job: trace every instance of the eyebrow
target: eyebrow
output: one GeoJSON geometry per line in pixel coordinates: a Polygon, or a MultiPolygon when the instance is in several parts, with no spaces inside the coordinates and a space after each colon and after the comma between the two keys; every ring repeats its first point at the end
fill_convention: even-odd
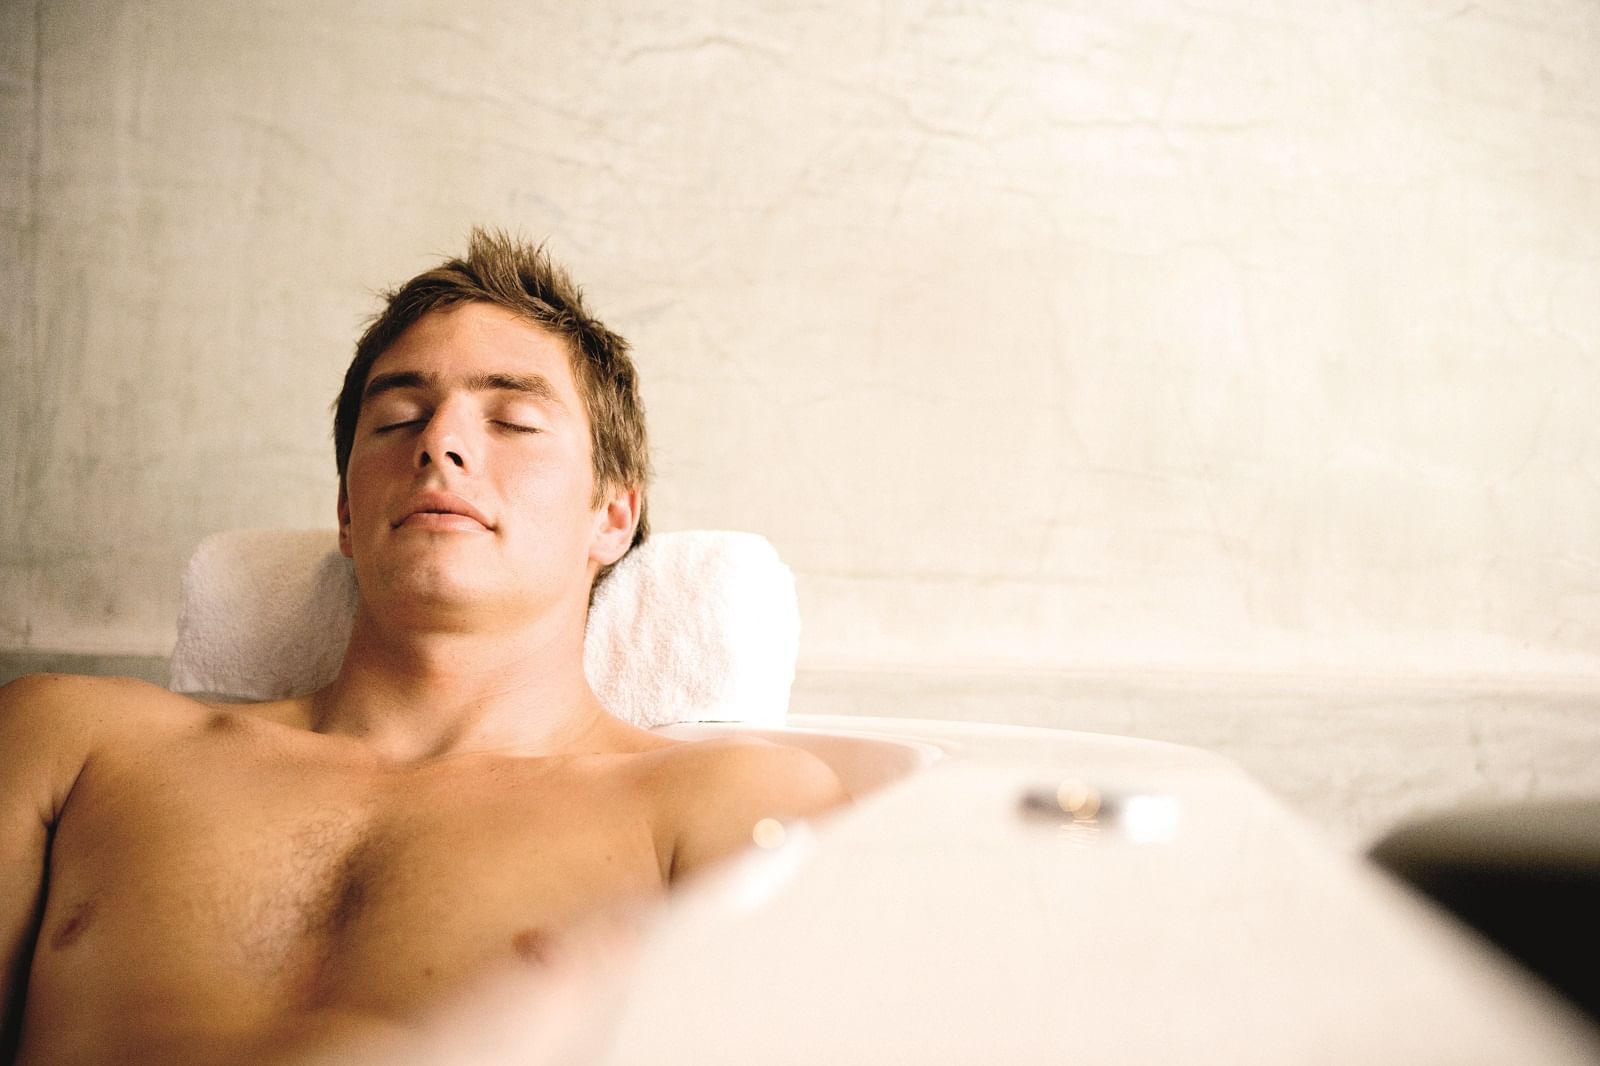
{"type": "MultiPolygon", "coordinates": [[[[548,378],[538,374],[524,375],[479,372],[467,376],[461,383],[469,391],[500,391],[521,394],[565,409],[565,404],[548,378]]],[[[377,375],[368,382],[362,394],[363,402],[389,391],[416,388],[437,388],[442,380],[439,374],[410,371],[402,371],[377,375]]]]}

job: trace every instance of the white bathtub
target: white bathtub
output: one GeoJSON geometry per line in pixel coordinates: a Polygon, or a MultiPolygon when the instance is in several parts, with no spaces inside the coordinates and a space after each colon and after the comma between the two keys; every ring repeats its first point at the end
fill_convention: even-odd
{"type": "MultiPolygon", "coordinates": [[[[612,1064],[875,1064],[1486,1063],[1600,1062],[1600,1042],[1587,1024],[1489,951],[1364,864],[1326,845],[1232,764],[1202,752],[1167,744],[1061,731],[883,719],[795,716],[789,729],[758,734],[806,747],[830,762],[859,799],[853,810],[814,827],[792,826],[781,844],[751,855],[669,903],[622,998],[599,1061],[612,1064]],[[1098,788],[1105,805],[1089,819],[1081,785],[1098,788]]],[[[690,738],[734,727],[680,725],[667,732],[690,738]]]]}

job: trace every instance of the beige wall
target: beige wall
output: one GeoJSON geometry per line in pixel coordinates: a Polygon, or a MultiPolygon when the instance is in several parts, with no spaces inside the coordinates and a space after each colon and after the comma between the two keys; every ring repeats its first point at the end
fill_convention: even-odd
{"type": "Polygon", "coordinates": [[[1174,669],[1600,678],[1600,7],[1587,0],[1362,3],[1315,0],[862,4],[265,2],[10,0],[2,6],[0,285],[0,649],[160,654],[171,644],[178,568],[200,536],[225,527],[331,524],[334,486],[326,409],[373,291],[456,249],[474,221],[549,237],[611,323],[635,340],[658,444],[658,526],[755,528],[772,538],[800,575],[807,667],[1174,669]]]}

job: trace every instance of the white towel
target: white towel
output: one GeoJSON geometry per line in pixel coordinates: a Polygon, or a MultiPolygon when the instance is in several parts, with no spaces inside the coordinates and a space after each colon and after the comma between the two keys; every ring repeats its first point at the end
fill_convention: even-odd
{"type": "MultiPolygon", "coordinates": [[[[696,531],[658,534],[628,555],[602,584],[590,613],[583,664],[601,702],[625,721],[647,727],[683,721],[733,721],[768,726],[784,722],[798,648],[799,618],[792,575],[767,540],[751,533],[696,531]]],[[[347,642],[358,596],[350,563],[338,552],[335,532],[327,530],[237,530],[213,535],[199,546],[184,572],[177,641],[171,661],[171,686],[175,691],[244,700],[274,699],[311,692],[336,676],[347,642]]]]}
{"type": "Polygon", "coordinates": [[[210,536],[196,549],[183,574],[177,639],[170,665],[170,685],[174,691],[243,700],[264,700],[304,694],[334,678],[342,661],[356,606],[356,589],[350,562],[340,554],[334,530],[230,530],[210,536]]]}

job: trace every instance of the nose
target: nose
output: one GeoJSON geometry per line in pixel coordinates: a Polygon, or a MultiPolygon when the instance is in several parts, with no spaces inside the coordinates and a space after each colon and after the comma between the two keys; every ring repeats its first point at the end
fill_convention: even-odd
{"type": "Polygon", "coordinates": [[[452,409],[452,405],[442,405],[434,411],[417,440],[414,462],[419,471],[436,464],[442,464],[466,470],[472,458],[472,451],[463,415],[452,409]]]}

